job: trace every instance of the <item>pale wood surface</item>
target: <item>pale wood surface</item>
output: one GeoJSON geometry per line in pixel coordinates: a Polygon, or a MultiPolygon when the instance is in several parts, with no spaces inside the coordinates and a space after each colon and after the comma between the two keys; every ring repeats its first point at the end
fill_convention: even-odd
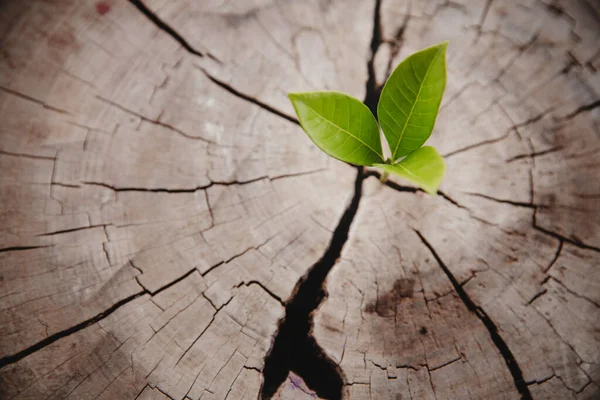
{"type": "MultiPolygon", "coordinates": [[[[290,91],[329,89],[345,91],[363,100],[408,53],[448,39],[448,87],[431,143],[445,156],[448,171],[439,195],[432,198],[396,179],[386,187],[367,172],[360,203],[340,257],[324,283],[328,296],[314,313],[313,336],[326,356],[338,365],[344,399],[591,399],[600,398],[600,7],[595,0],[326,1],[256,0],[251,1],[121,0],[0,1],[0,399],[256,399],[261,389],[265,360],[296,284],[325,253],[354,193],[357,170],[324,156],[301,132],[285,94],[290,91]]],[[[282,399],[317,398],[316,394],[293,372],[274,397],[282,399]]]]}

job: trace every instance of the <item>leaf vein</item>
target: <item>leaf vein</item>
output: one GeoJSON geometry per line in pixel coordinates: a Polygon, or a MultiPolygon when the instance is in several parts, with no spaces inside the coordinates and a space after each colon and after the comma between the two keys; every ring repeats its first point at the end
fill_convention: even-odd
{"type": "Polygon", "coordinates": [[[383,109],[396,124],[397,124],[399,128],[401,125],[394,117],[392,113],[391,113],[386,109],[385,104],[382,104],[382,107],[383,109]]]}
{"type": "MultiPolygon", "coordinates": [[[[414,95],[418,94],[413,90],[410,87],[406,81],[404,77],[404,74],[401,74],[401,77],[403,82],[409,91],[414,95]]],[[[400,85],[398,84],[396,86],[400,91],[400,85]]]]}
{"type": "Polygon", "coordinates": [[[426,73],[423,79],[424,80],[421,80],[419,79],[416,71],[414,67],[414,64],[412,59],[409,59],[409,63],[411,66],[411,70],[413,71],[413,75],[414,73],[416,79],[419,83],[419,85],[423,82],[427,75],[426,73]]]}
{"type": "MultiPolygon", "coordinates": [[[[401,108],[395,100],[393,96],[389,96],[389,97],[397,108],[401,111],[404,116],[408,117],[408,116],[401,108]]],[[[382,103],[382,107],[387,113],[391,115],[388,110],[385,109],[385,103],[382,103]]]]}
{"type": "MultiPolygon", "coordinates": [[[[416,105],[419,100],[420,95],[422,90],[422,86],[421,86],[417,95],[416,101],[413,104],[410,112],[403,129],[402,130],[394,151],[392,155],[393,158],[396,158],[398,146],[402,139],[407,126],[416,105]]],[[[423,82],[425,81],[440,51],[439,48],[432,60],[428,67],[428,68],[423,78],[423,82]]]]}
{"type": "MultiPolygon", "coordinates": [[[[308,105],[306,105],[307,107],[313,111],[316,115],[322,119],[327,123],[336,128],[339,129],[355,139],[356,140],[361,143],[368,148],[374,153],[381,159],[383,160],[383,155],[379,153],[359,138],[354,135],[348,131],[342,128],[336,124],[332,122],[327,119],[316,110],[308,105]]],[[[335,101],[334,103],[334,110],[335,108],[335,101]]]]}

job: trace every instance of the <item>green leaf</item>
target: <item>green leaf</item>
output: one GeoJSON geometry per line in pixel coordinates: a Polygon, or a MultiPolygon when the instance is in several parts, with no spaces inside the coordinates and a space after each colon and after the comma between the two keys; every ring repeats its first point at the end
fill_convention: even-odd
{"type": "Polygon", "coordinates": [[[384,161],[377,122],[368,107],[358,100],[343,93],[331,91],[324,91],[320,92],[290,93],[288,95],[299,118],[300,124],[311,139],[321,150],[333,157],[352,164],[368,166],[384,161]]]}
{"type": "Polygon", "coordinates": [[[390,147],[393,161],[414,151],[422,146],[431,134],[442,98],[446,83],[446,68],[445,55],[448,42],[443,42],[413,54],[400,63],[393,72],[383,88],[378,106],[378,114],[381,127],[390,147]]]}
{"type": "Polygon", "coordinates": [[[411,154],[398,163],[393,165],[385,164],[375,164],[374,166],[378,167],[387,172],[395,174],[408,180],[420,186],[429,194],[436,194],[443,177],[445,170],[445,164],[443,159],[439,154],[436,149],[430,146],[424,146],[411,154]]]}

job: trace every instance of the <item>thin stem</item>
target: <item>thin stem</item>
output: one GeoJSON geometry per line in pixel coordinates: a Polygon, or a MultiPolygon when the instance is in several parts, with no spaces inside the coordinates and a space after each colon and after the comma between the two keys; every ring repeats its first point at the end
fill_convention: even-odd
{"type": "Polygon", "coordinates": [[[389,174],[387,171],[383,171],[383,172],[380,177],[380,182],[383,184],[387,181],[389,174]]]}

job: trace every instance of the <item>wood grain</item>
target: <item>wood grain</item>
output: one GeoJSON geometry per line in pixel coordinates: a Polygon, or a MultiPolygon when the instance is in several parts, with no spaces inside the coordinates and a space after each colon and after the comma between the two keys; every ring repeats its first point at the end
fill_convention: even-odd
{"type": "Polygon", "coordinates": [[[600,207],[599,131],[600,127],[600,8],[591,0],[494,0],[424,1],[258,0],[239,2],[166,0],[25,0],[0,4],[0,399],[255,399],[261,397],[268,363],[282,372],[274,399],[325,398],[317,376],[326,363],[342,384],[339,390],[344,399],[594,399],[600,397],[600,207]],[[431,143],[445,156],[448,171],[438,196],[431,197],[395,177],[383,186],[372,169],[362,173],[321,153],[301,131],[285,93],[292,91],[331,89],[345,91],[372,106],[388,74],[407,54],[448,39],[448,85],[431,143]],[[313,310],[306,313],[311,354],[289,363],[278,362],[280,328],[308,278],[319,289],[313,310]],[[325,278],[310,278],[315,268],[326,268],[325,278]]]}

